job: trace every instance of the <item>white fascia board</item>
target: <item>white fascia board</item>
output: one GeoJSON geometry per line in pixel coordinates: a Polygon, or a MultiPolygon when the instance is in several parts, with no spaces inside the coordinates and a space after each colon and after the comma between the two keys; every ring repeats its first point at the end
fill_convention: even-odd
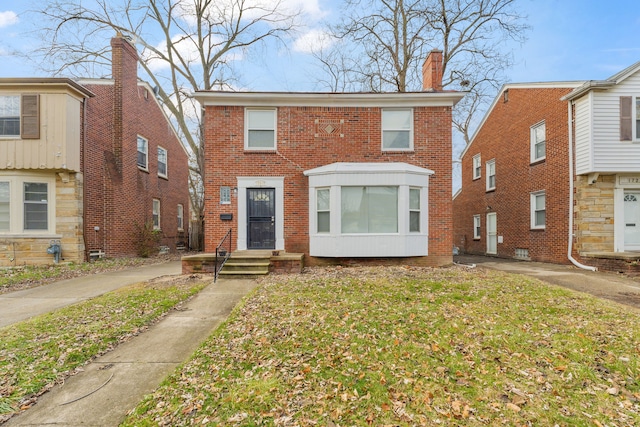
{"type": "Polygon", "coordinates": [[[192,96],[204,106],[216,106],[277,107],[287,106],[294,107],[307,107],[311,106],[332,107],[433,107],[443,106],[452,107],[465,96],[466,92],[421,92],[367,93],[341,93],[281,92],[236,92],[214,91],[198,91],[192,96]]]}
{"type": "Polygon", "coordinates": [[[397,173],[425,175],[426,176],[433,175],[434,171],[413,165],[401,162],[358,163],[342,162],[338,162],[308,170],[303,172],[305,176],[312,176],[332,174],[364,174],[368,173],[383,174],[397,173]]]}

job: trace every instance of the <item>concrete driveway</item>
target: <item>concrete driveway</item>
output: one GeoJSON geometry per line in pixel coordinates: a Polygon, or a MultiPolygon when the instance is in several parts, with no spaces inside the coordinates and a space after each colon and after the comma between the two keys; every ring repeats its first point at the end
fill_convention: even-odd
{"type": "Polygon", "coordinates": [[[546,263],[522,261],[507,259],[473,255],[454,256],[454,262],[465,265],[473,265],[477,268],[487,268],[511,273],[522,274],[536,278],[552,284],[561,286],[578,291],[588,293],[598,297],[614,301],[640,309],[640,280],[620,274],[607,272],[596,272],[580,269],[572,265],[561,265],[546,263]]]}

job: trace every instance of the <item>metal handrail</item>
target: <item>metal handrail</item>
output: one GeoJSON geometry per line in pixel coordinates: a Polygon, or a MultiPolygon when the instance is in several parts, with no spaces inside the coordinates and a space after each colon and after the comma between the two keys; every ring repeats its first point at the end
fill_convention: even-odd
{"type": "Polygon", "coordinates": [[[216,281],[218,276],[224,265],[229,258],[231,254],[232,231],[231,227],[219,244],[216,248],[215,260],[214,277],[214,284],[216,281]]]}

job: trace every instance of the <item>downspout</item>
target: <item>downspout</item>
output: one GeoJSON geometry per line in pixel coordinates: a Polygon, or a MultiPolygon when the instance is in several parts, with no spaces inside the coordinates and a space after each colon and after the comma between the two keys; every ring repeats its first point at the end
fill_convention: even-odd
{"type": "Polygon", "coordinates": [[[596,267],[584,265],[573,258],[572,254],[573,232],[574,200],[574,179],[573,156],[573,131],[572,108],[572,101],[568,99],[568,135],[569,157],[569,206],[568,229],[568,259],[577,267],[592,271],[597,271],[596,267]]]}
{"type": "Polygon", "coordinates": [[[83,108],[81,146],[82,155],[80,169],[82,177],[83,188],[82,189],[83,208],[82,217],[82,230],[84,249],[84,262],[89,260],[88,254],[87,235],[87,216],[86,171],[86,164],[87,128],[86,130],[87,122],[87,98],[83,98],[82,110],[83,108]]]}

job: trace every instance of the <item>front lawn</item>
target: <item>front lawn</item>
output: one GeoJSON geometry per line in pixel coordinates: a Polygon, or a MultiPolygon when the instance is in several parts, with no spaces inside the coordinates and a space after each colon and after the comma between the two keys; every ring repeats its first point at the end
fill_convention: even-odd
{"type": "Polygon", "coordinates": [[[531,278],[481,270],[396,268],[351,268],[315,269],[303,275],[271,276],[246,300],[181,369],[136,408],[124,425],[359,426],[473,425],[544,426],[640,426],[640,314],[636,310],[548,285],[531,278]]]}
{"type": "Polygon", "coordinates": [[[79,367],[121,342],[138,334],[178,304],[197,292],[206,285],[205,280],[187,277],[170,280],[158,279],[154,281],[128,286],[87,301],[83,302],[0,329],[0,423],[18,411],[26,409],[33,404],[38,396],[73,373],[79,367]]]}

